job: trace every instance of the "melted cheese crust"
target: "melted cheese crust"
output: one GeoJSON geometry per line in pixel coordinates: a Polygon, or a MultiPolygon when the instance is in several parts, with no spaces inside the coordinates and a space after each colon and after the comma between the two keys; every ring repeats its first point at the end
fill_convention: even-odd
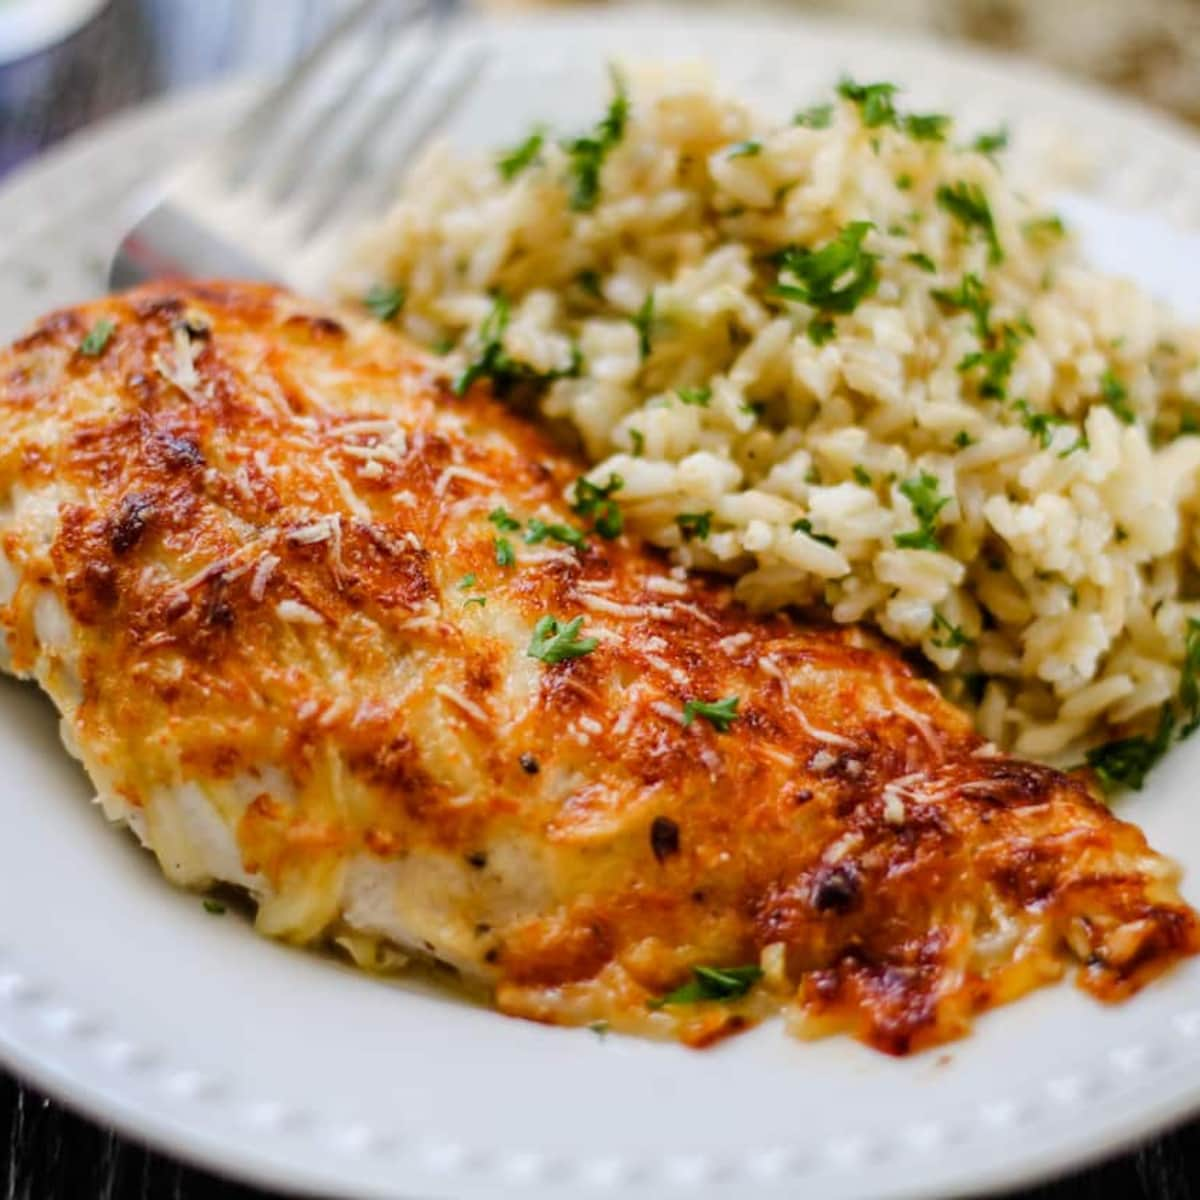
{"type": "Polygon", "coordinates": [[[130,823],[179,884],[236,883],[255,897],[262,931],[302,943],[337,940],[367,966],[385,965],[389,946],[438,958],[489,989],[503,1011],[550,1022],[598,1021],[705,1045],[782,1005],[800,1034],[844,1030],[897,1054],[962,1034],[976,1013],[1056,977],[1076,958],[1082,985],[1102,999],[1120,999],[1200,944],[1196,916],[1175,891],[1176,870],[1091,796],[1085,781],[1000,755],[896,655],[863,632],[746,615],[721,582],[681,576],[634,539],[589,537],[586,551],[509,532],[517,563],[498,564],[491,512],[579,524],[562,497],[581,466],[479,388],[456,400],[431,361],[380,328],[261,286],[158,286],[51,316],[0,358],[0,614],[12,671],[37,678],[61,708],[66,741],[83,759],[110,817],[130,823]],[[692,965],[763,964],[764,981],[738,1001],[649,1009],[647,1002],[686,981],[692,965]],[[545,615],[582,620],[595,652],[550,665],[526,654],[535,624],[545,615]],[[739,697],[730,730],[682,718],[686,701],[739,697]],[[79,348],[101,318],[116,328],[99,356],[79,348]]]}

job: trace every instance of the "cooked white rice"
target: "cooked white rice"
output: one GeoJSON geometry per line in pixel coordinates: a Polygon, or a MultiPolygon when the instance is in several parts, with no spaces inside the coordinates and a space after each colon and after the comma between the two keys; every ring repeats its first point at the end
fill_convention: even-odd
{"type": "Polygon", "coordinates": [[[1200,331],[1181,327],[1133,284],[1091,273],[1049,215],[1008,187],[992,155],[965,147],[957,130],[891,115],[889,96],[837,100],[816,125],[770,123],[714,89],[706,75],[688,71],[640,77],[627,116],[593,132],[603,160],[594,206],[578,195],[580,152],[549,136],[507,180],[494,157],[465,157],[435,148],[410,176],[398,205],[358,246],[346,286],[397,283],[406,294],[398,325],[428,345],[440,344],[456,374],[481,355],[481,330],[501,293],[512,309],[500,341],[507,358],[545,375],[569,372],[576,346],[582,369],[545,387],[542,411],[574,428],[601,484],[618,474],[627,522],[686,564],[737,575],[737,594],[752,607],[817,606],[840,622],[871,622],[899,644],[917,648],[941,673],[949,694],[972,707],[986,737],[1049,760],[1153,723],[1180,687],[1188,618],[1199,616],[1200,523],[1196,522],[1200,437],[1186,435],[1200,409],[1200,331]],[[849,236],[849,269],[824,284],[838,294],[859,270],[875,287],[823,307],[811,257],[789,273],[770,257],[789,246],[818,250],[849,236]],[[991,308],[976,315],[949,300],[972,274],[982,282],[991,308]],[[853,222],[870,222],[859,249],[847,233],[853,222]],[[993,248],[977,203],[983,199],[995,228],[993,248]]]}

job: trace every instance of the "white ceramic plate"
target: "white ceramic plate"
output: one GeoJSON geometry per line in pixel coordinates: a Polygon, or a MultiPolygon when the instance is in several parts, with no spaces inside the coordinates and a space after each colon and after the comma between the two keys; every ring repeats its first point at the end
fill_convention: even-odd
{"type": "MultiPolygon", "coordinates": [[[[957,1194],[1015,1184],[1117,1149],[1200,1106],[1200,962],[1191,963],[1125,1006],[1104,1009],[1065,985],[983,1018],[969,1040],[901,1062],[840,1039],[802,1045],[773,1024],[707,1052],[514,1022],[416,982],[384,983],[258,939],[238,918],[207,916],[197,898],[172,890],[129,837],[105,827],[86,782],[58,746],[53,715],[33,689],[0,682],[0,913],[0,1058],[27,1078],[100,1119],[181,1156],[270,1185],[337,1196],[721,1198],[820,1195],[826,1200],[957,1194]]],[[[604,60],[613,55],[710,57],[726,81],[787,109],[816,98],[842,71],[909,84],[913,103],[959,111],[968,130],[1009,119],[1021,150],[1043,157],[1059,144],[1092,152],[1100,166],[1090,195],[1069,201],[1100,257],[1114,268],[1137,268],[1163,295],[1193,301],[1196,242],[1166,222],[1200,223],[1200,148],[1166,122],[1020,66],[943,47],[829,25],[611,13],[521,24],[497,34],[490,72],[452,132],[466,141],[511,141],[536,115],[570,125],[598,111],[604,60]]],[[[228,119],[245,94],[234,88],[138,114],[59,151],[0,191],[0,335],[14,332],[42,310],[98,291],[124,202],[156,165],[228,119]]],[[[1194,782],[1200,763],[1200,739],[1175,751],[1145,793],[1122,802],[1122,811],[1186,864],[1190,899],[1200,901],[1200,828],[1194,782]]]]}

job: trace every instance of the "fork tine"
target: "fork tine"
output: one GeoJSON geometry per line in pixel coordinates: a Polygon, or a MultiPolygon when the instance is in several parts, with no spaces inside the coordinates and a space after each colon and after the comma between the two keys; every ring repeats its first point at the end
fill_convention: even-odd
{"type": "Polygon", "coordinates": [[[366,60],[353,65],[354,69],[343,87],[329,89],[317,112],[296,129],[274,156],[278,161],[260,185],[272,203],[287,206],[303,185],[307,187],[306,178],[319,179],[325,172],[337,168],[344,155],[338,148],[348,135],[357,138],[358,111],[365,97],[369,102],[373,89],[381,90],[397,48],[395,37],[429,16],[429,5],[422,3],[404,10],[398,18],[393,18],[366,47],[366,60]]]}
{"type": "Polygon", "coordinates": [[[335,206],[344,202],[348,194],[361,186],[369,148],[384,141],[389,130],[408,113],[417,95],[435,75],[436,69],[445,56],[449,44],[450,24],[447,13],[435,12],[428,46],[418,50],[415,60],[393,86],[378,93],[358,116],[355,128],[347,133],[335,159],[314,173],[314,184],[305,205],[304,233],[313,234],[327,220],[335,206]]]}
{"type": "Polygon", "coordinates": [[[348,43],[382,10],[389,0],[355,0],[348,11],[337,20],[331,29],[288,76],[254,105],[229,137],[224,153],[229,165],[229,182],[235,186],[241,184],[250,170],[257,153],[261,151],[274,125],[292,113],[306,91],[322,77],[348,43]]]}

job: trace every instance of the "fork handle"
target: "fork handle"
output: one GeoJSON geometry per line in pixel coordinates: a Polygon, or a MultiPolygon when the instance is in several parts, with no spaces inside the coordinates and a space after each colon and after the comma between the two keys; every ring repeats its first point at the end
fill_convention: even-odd
{"type": "Polygon", "coordinates": [[[213,235],[183,212],[167,203],[154,209],[133,227],[118,247],[109,272],[111,290],[123,290],[150,280],[170,277],[181,278],[217,278],[282,282],[278,274],[270,266],[213,235]]]}

